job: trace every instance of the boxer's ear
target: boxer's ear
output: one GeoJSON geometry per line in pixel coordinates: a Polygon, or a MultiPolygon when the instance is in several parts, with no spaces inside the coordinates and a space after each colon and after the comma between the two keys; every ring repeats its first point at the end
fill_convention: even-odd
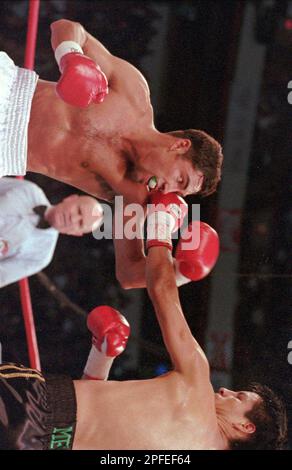
{"type": "Polygon", "coordinates": [[[194,188],[195,193],[196,192],[199,192],[202,188],[204,180],[204,176],[202,172],[198,172],[198,178],[196,182],[196,184],[194,188]]]}
{"type": "Polygon", "coordinates": [[[256,431],[256,427],[251,421],[247,421],[245,422],[237,423],[233,423],[233,427],[238,431],[242,432],[246,434],[252,434],[256,431]]]}
{"type": "Polygon", "coordinates": [[[187,152],[190,148],[192,144],[190,139],[182,138],[177,138],[174,143],[171,145],[170,150],[173,150],[180,154],[183,154],[187,152]]]}

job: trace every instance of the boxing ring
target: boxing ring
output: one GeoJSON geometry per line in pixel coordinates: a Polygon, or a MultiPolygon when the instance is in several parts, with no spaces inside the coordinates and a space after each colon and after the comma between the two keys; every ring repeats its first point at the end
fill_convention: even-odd
{"type": "MultiPolygon", "coordinates": [[[[21,304],[26,336],[30,366],[36,369],[41,370],[40,360],[34,320],[31,298],[29,283],[27,277],[19,281],[20,295],[21,304]]],[[[24,63],[24,67],[31,70],[34,68],[36,42],[38,23],[40,0],[29,0],[28,24],[27,29],[26,43],[24,63]]],[[[23,177],[19,175],[18,179],[23,179],[23,177]]]]}

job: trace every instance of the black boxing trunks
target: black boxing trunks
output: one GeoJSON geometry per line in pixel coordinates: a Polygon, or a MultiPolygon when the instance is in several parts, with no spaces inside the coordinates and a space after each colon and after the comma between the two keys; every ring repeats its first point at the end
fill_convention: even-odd
{"type": "Polygon", "coordinates": [[[43,375],[37,370],[28,368],[18,364],[6,363],[0,365],[0,450],[68,450],[72,449],[76,423],[76,400],[74,387],[72,379],[66,376],[43,375]]]}

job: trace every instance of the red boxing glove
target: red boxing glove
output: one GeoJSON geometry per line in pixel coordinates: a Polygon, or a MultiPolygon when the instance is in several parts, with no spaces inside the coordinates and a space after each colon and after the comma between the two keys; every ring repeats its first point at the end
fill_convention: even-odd
{"type": "Polygon", "coordinates": [[[130,326],[126,319],[116,310],[107,306],[99,306],[92,310],[87,317],[87,325],[93,336],[92,340],[93,344],[98,350],[106,355],[106,356],[115,357],[122,353],[126,346],[130,331],[130,326]]]}
{"type": "Polygon", "coordinates": [[[62,74],[56,86],[56,90],[58,95],[62,100],[71,105],[83,108],[87,107],[92,103],[101,103],[108,93],[108,83],[105,75],[92,59],[82,54],[74,52],[70,52],[62,56],[60,60],[60,70],[62,74]]]}
{"type": "Polygon", "coordinates": [[[219,255],[219,238],[216,231],[206,223],[198,221],[192,221],[189,225],[186,231],[184,231],[175,251],[175,265],[177,284],[179,286],[191,281],[197,281],[202,279],[208,275],[215,265],[219,255]],[[199,245],[195,248],[191,248],[192,240],[194,244],[199,236],[199,245]]]}
{"type": "Polygon", "coordinates": [[[172,245],[171,234],[178,230],[180,228],[187,213],[188,209],[187,203],[179,196],[175,193],[170,193],[164,194],[159,191],[153,191],[149,197],[149,204],[147,207],[148,212],[147,219],[147,241],[146,245],[148,249],[154,246],[165,246],[172,250],[172,245]]]}

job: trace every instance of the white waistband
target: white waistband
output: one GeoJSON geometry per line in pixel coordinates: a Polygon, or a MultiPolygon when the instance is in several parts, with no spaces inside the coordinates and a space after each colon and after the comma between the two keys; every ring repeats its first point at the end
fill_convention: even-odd
{"type": "Polygon", "coordinates": [[[13,62],[5,53],[0,53],[0,86],[2,82],[5,85],[0,94],[0,160],[0,176],[9,175],[23,175],[26,173],[27,153],[27,141],[28,125],[30,117],[31,104],[38,78],[38,76],[35,72],[15,66],[13,62]]]}

